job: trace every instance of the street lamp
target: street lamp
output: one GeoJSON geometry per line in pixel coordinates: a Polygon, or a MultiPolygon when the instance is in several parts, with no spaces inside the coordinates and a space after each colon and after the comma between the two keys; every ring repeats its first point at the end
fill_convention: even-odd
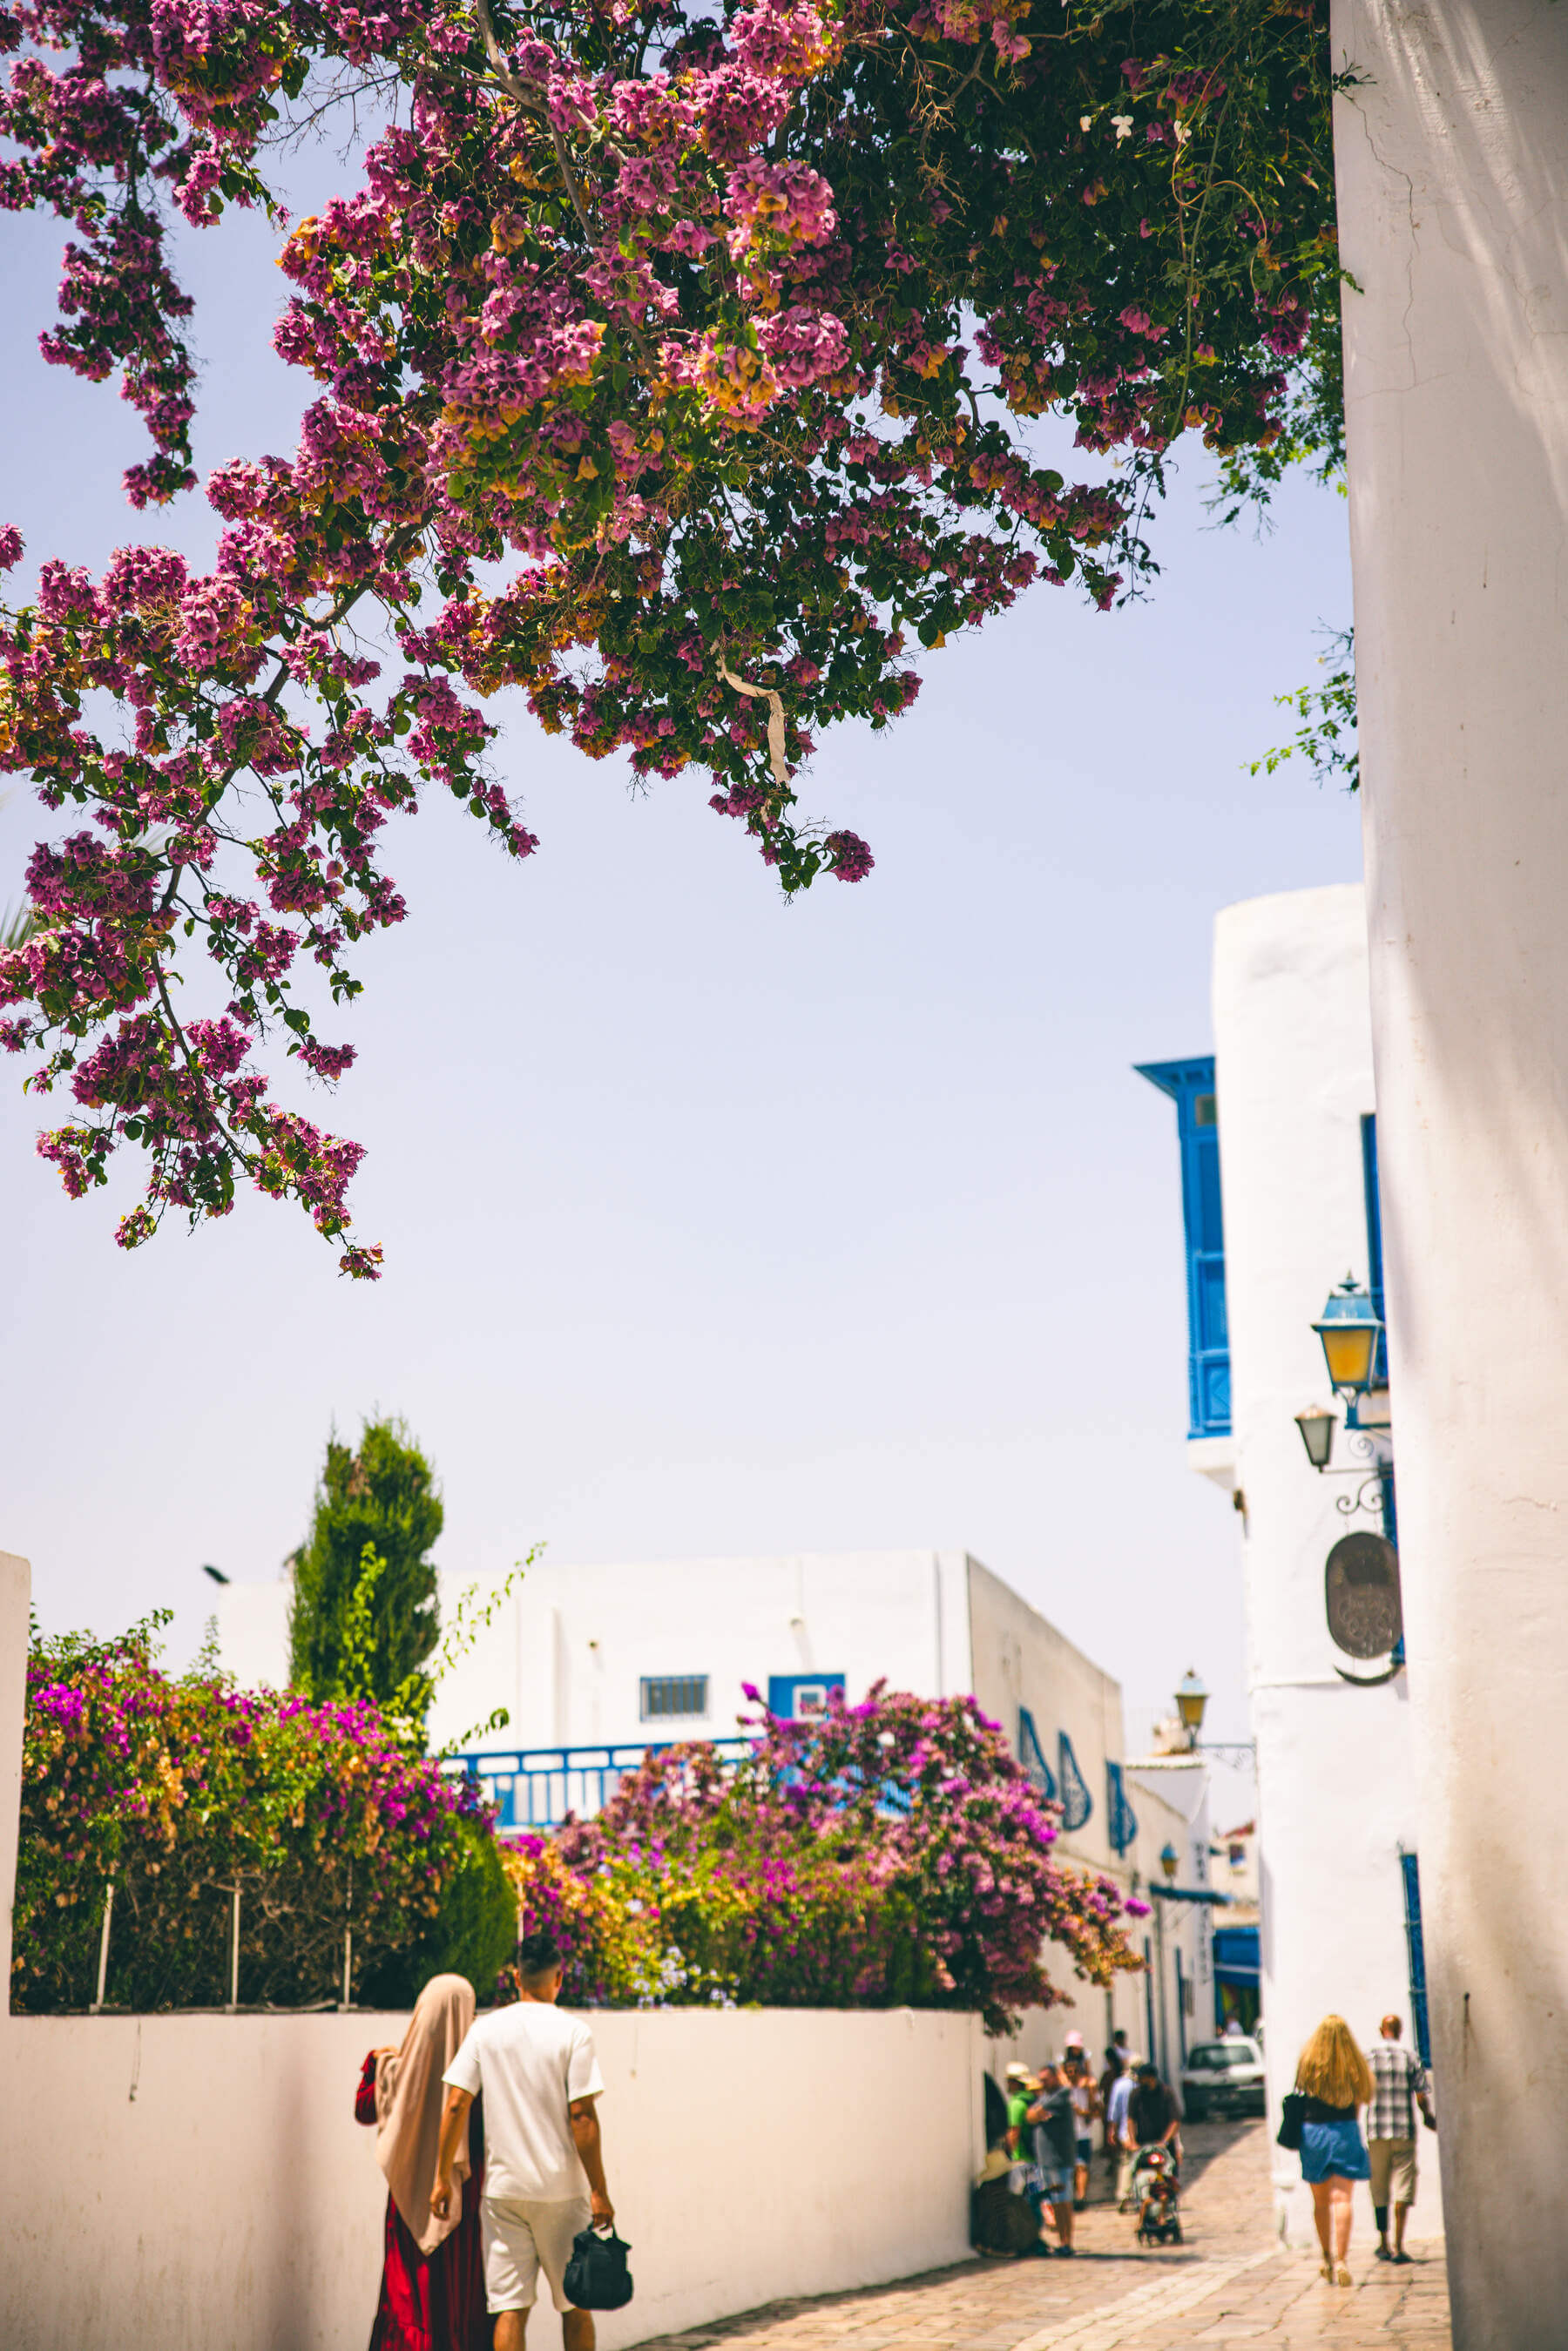
{"type": "Polygon", "coordinates": [[[1167,1842],[1161,1851],[1159,1860],[1162,1870],[1167,1881],[1174,1882],[1179,1866],[1179,1857],[1174,1844],[1167,1842]]]}
{"type": "Polygon", "coordinates": [[[1385,1329],[1368,1292],[1348,1274],[1344,1282],[1329,1296],[1319,1320],[1312,1325],[1322,1342],[1330,1381],[1335,1391],[1364,1395],[1373,1385],[1378,1342],[1385,1329]]]}
{"type": "Polygon", "coordinates": [[[1177,1712],[1184,1729],[1187,1732],[1189,1747],[1196,1748],[1208,1698],[1207,1687],[1194,1670],[1189,1668],[1175,1693],[1177,1712]]]}
{"type": "Polygon", "coordinates": [[[1174,1694],[1178,1718],[1186,1739],[1186,1751],[1191,1755],[1215,1757],[1232,1768],[1245,1769],[1256,1760],[1253,1741],[1206,1742],[1199,1739],[1209,1695],[1206,1686],[1194,1669],[1189,1669],[1174,1694]]]}
{"type": "Polygon", "coordinates": [[[1328,1408],[1314,1405],[1304,1409],[1294,1416],[1311,1465],[1320,1473],[1327,1468],[1331,1458],[1336,1417],[1328,1408]]]}

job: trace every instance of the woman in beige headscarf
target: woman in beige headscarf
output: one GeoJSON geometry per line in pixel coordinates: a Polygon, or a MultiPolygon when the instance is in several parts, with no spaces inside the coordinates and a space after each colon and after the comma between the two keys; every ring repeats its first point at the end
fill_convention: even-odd
{"type": "Polygon", "coordinates": [[[356,2105],[357,2119],[378,2125],[377,2160],[389,2186],[382,2283],[370,2351],[487,2351],[489,2334],[479,2236],[478,2202],[483,2167],[483,2124],[476,2103],[467,2143],[453,2168],[461,2194],[444,2220],[432,2216],[430,2202],[444,2088],[442,2078],[476,2015],[474,1988],[462,1976],[443,1973],[423,1989],[400,2048],[378,2048],[366,2057],[356,2105]]]}

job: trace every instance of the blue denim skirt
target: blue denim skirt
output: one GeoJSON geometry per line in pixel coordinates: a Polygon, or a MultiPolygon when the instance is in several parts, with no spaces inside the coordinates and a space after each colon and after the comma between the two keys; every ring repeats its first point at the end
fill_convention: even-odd
{"type": "Polygon", "coordinates": [[[1370,2176],[1368,2157],[1356,2119],[1350,2116],[1335,2121],[1302,2122],[1301,2158],[1302,2179],[1309,2183],[1317,2184],[1334,2175],[1356,2181],[1370,2176]]]}

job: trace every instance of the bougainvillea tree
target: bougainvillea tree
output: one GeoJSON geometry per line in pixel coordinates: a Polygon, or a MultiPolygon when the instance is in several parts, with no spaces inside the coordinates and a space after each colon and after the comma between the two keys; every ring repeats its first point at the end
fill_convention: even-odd
{"type": "Polygon", "coordinates": [[[319,1081],[340,1079],[353,1046],[319,1035],[310,1000],[352,1001],[354,945],[405,911],[381,859],[385,823],[428,789],[454,794],[513,858],[538,846],[486,765],[506,688],[593,758],[622,752],[642,777],[701,773],[713,807],[751,834],[787,890],[869,872],[865,842],[798,813],[797,777],[822,727],[852,716],[883,726],[915,700],[916,652],[1001,610],[1038,579],[1113,603],[1152,563],[1145,524],[1174,444],[1200,439],[1236,497],[1261,495],[1291,455],[1332,452],[1338,408],[1326,5],[1310,0],[21,0],[0,22],[16,56],[0,108],[0,203],[52,208],[74,225],[47,360],[120,384],[148,422],[153,452],[126,480],[140,507],[191,487],[192,309],[170,267],[167,217],[208,226],[228,204],[269,204],[267,148],[294,105],[371,94],[392,119],[363,153],[361,183],[287,231],[278,351],[319,382],[293,456],[236,455],[204,486],[222,528],[210,573],[154,545],[123,549],[100,578],[46,560],[33,606],[4,615],[0,766],[31,774],[71,830],[36,851],[26,877],[38,927],[0,959],[0,1036],[69,1112],[39,1143],[73,1195],[100,1182],[122,1144],[147,1154],[146,1194],[119,1228],[129,1247],[169,1210],[223,1215],[242,1180],[303,1203],[351,1275],[374,1276],[381,1252],[350,1238],[345,1193],[361,1151],[274,1097],[269,1036],[319,1081]],[[1039,461],[1030,420],[1070,422],[1081,479],[1039,461]]]}
{"type": "Polygon", "coordinates": [[[1100,1986],[1141,1963],[1124,1939],[1124,1916],[1145,1912],[1109,1878],[1077,1870],[1055,1857],[1056,1821],[973,1698],[926,1699],[878,1687],[854,1707],[835,1693],[822,1719],[801,1724],[760,1715],[748,1757],[736,1769],[701,1742],[652,1754],[592,1821],[570,1823],[550,1840],[525,1839],[508,1855],[527,1926],[549,1926],[568,1955],[570,1988],[582,2000],[758,2001],[775,2005],[918,2005],[980,2010],[992,2032],[1010,2031],[1023,2010],[1065,1998],[1052,1966],[1100,1986]]]}
{"type": "Polygon", "coordinates": [[[515,1907],[506,1895],[487,1807],[475,1783],[409,1751],[369,1704],[317,1705],[294,1693],[242,1692],[209,1665],[172,1678],[155,1661],[156,1619],[107,1644],[75,1635],[38,1643],[28,1665],[11,1998],[23,2010],[84,2008],[96,1992],[107,1892],[114,1887],[107,1983],[110,2004],[144,2009],[223,2003],[230,1996],[235,1888],[239,1888],[239,1998],[244,2003],[321,2004],[341,1996],[346,1960],[356,1999],[411,2000],[424,1974],[446,1964],[490,1980],[515,1942],[515,1907]]]}

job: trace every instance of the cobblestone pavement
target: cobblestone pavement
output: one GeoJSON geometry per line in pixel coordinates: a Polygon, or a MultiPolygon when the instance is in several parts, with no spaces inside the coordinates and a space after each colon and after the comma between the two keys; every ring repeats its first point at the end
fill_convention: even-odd
{"type": "Polygon", "coordinates": [[[1133,2221],[1102,2200],[1076,2218],[1078,2259],[974,2262],[879,2288],[783,2303],[660,2339],[653,2351],[1170,2351],[1256,2343],[1259,2351],[1451,2351],[1445,2267],[1438,2244],[1414,2244],[1412,2265],[1396,2267],[1373,2258],[1374,2239],[1351,2248],[1352,2290],[1323,2283],[1314,2257],[1281,2249],[1272,2223],[1267,2127],[1261,2123],[1198,2125],[1188,2129],[1182,2247],[1138,2248],[1133,2221]]]}

